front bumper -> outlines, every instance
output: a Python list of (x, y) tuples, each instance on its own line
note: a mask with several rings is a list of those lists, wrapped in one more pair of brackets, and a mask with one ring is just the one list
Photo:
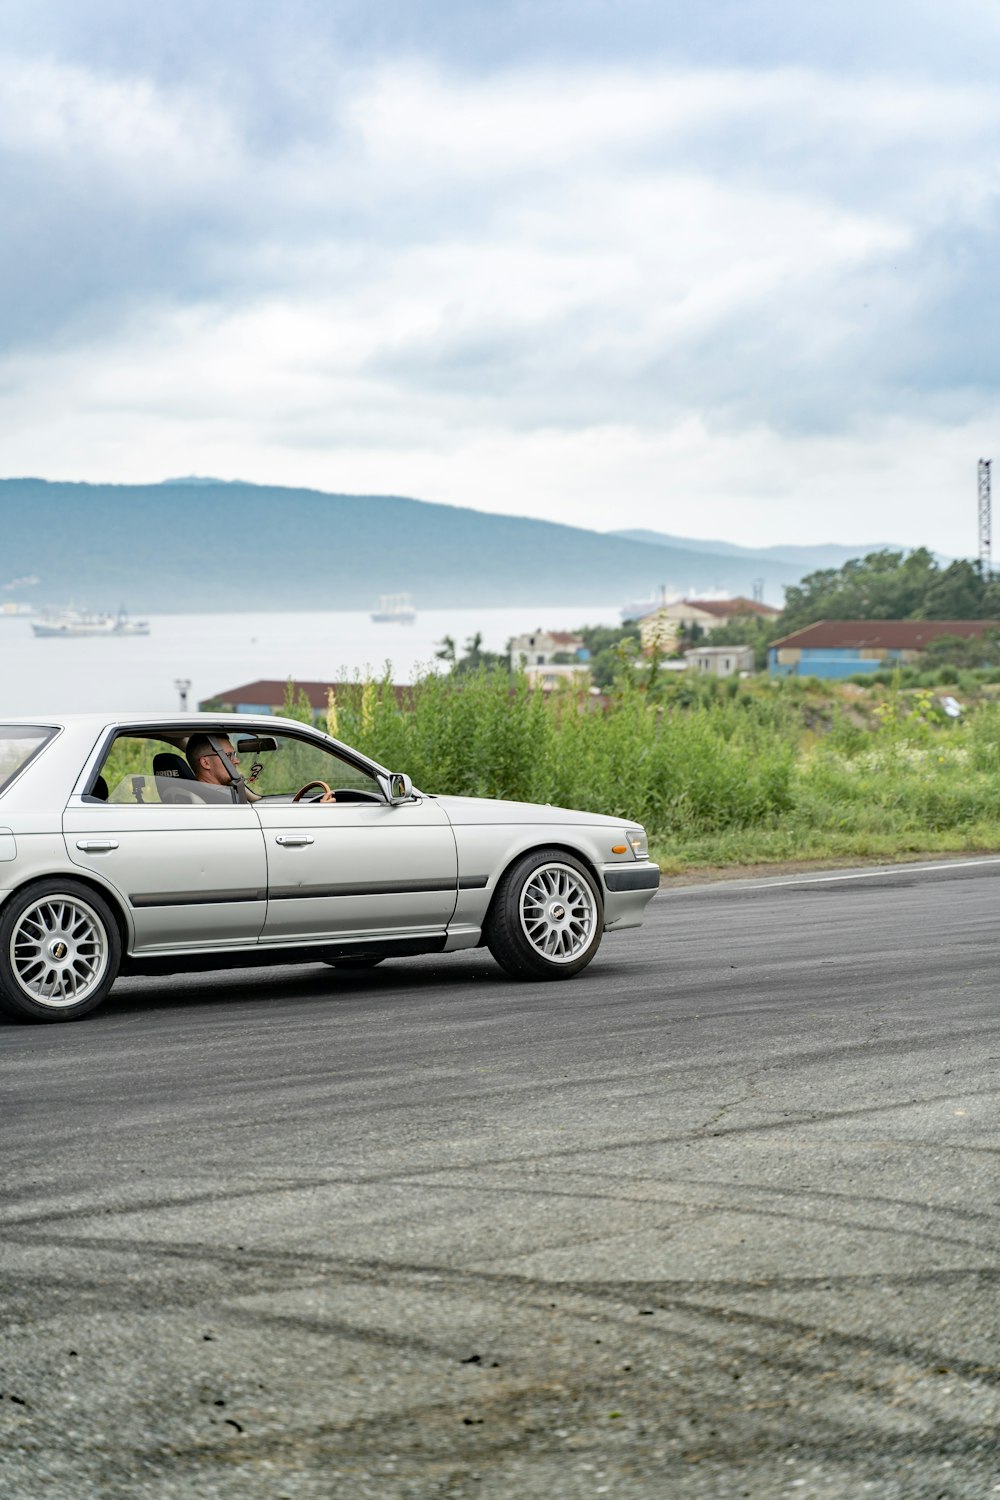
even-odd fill
[(644, 862), (630, 866), (618, 866), (604, 869), (604, 883), (609, 892), (619, 892), (658, 889), (660, 874), (658, 866)]
[(605, 930), (617, 930), (641, 925), (646, 907), (659, 888), (660, 872), (657, 866), (645, 860), (634, 864), (619, 864), (603, 867), (602, 874), (605, 891)]

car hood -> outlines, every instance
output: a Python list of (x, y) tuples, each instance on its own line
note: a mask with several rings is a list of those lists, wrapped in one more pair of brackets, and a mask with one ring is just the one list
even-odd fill
[(635, 820), (621, 819), (601, 814), (563, 808), (550, 805), (507, 800), (454, 796), (438, 796), (433, 799), (445, 812), (451, 822), (457, 825), (486, 824), (570, 824), (622, 829), (628, 826), (639, 826)]

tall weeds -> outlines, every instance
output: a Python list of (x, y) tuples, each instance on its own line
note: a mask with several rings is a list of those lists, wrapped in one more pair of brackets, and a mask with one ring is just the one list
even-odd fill
[(785, 685), (691, 682), (670, 683), (658, 696), (624, 673), (609, 704), (598, 708), (588, 694), (572, 686), (547, 696), (504, 674), (485, 671), (455, 679), (428, 673), (409, 689), (395, 690), (390, 681), (357, 683), (337, 695), (336, 720), (338, 736), (412, 778), (424, 791), (552, 803), (643, 822), (661, 859), (675, 866), (816, 856), (887, 855), (912, 850), (984, 848), (1000, 846), (1000, 704), (983, 702), (958, 723), (950, 723), (928, 689), (901, 693), (895, 680), (862, 706), (816, 683)]
[(455, 680), (429, 673), (400, 697), (386, 679), (373, 695), (371, 686), (358, 682), (337, 697), (339, 736), (387, 765), (408, 771), (416, 784), (429, 791), (550, 803), (639, 820), (656, 836), (747, 827), (772, 821), (792, 808), (795, 746), (786, 722), (768, 701), (712, 700), (689, 707), (651, 702), (647, 694), (625, 682), (607, 709), (596, 708), (590, 696), (571, 687), (547, 696), (504, 673), (484, 671)]

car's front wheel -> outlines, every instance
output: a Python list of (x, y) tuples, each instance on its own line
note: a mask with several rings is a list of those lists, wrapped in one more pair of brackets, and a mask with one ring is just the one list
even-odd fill
[(595, 879), (583, 863), (564, 850), (543, 849), (525, 855), (500, 879), (486, 926), (486, 943), (498, 963), (515, 978), (566, 979), (582, 970), (596, 954), (603, 932), (604, 919), (603, 902)]
[(95, 1009), (107, 995), (121, 966), (121, 942), (118, 926), (107, 903), (88, 887), (74, 880), (41, 880), (11, 898), (0, 911), (0, 1010), (20, 1020), (50, 1022), (75, 1020)]

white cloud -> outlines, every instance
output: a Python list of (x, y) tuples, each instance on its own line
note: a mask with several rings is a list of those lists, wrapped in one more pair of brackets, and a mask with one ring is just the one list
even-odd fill
[[(661, 428), (597, 423), (577, 432), (543, 426), (521, 431), (471, 417), (456, 425), (434, 398), (362, 382), (349, 369), (321, 374), (266, 358), (268, 348), (324, 344), (323, 331), (276, 307), (231, 322), (207, 312), (164, 321), (138, 344), (126, 338), (109, 350), (97, 378), (80, 352), (22, 365), (15, 373), (22, 396), (13, 402), (8, 471), (60, 478), (142, 482), (193, 469), (223, 476), (352, 492), (404, 493), (448, 503), (546, 517), (604, 530), (627, 525), (723, 537), (752, 546), (785, 541), (921, 541), (947, 552), (973, 551), (975, 538), (975, 461), (1000, 427), (1000, 402), (980, 406), (967, 420), (943, 425), (926, 416), (876, 418), (845, 434), (787, 436), (763, 424), (724, 430), (697, 416), (683, 416)], [(39, 417), (43, 387), (53, 402)]]
[(627, 153), (652, 142), (669, 145), (721, 127), (755, 132), (779, 125), (791, 142), (835, 137), (838, 145), (877, 151), (888, 144), (971, 140), (1000, 118), (996, 93), (981, 87), (954, 87), (878, 76), (847, 78), (799, 68), (776, 70), (696, 70), (647, 66), (523, 71), (484, 79), (447, 77), (431, 67), (409, 64), (384, 67), (355, 96), (348, 113), (367, 156), (382, 167), (398, 166), (426, 177), (465, 174), (477, 178), (547, 170), (588, 157)]
[[(1000, 188), (992, 151), (1000, 105), (991, 93), (885, 78), (847, 79), (801, 69), (752, 72), (642, 66), (515, 72), (475, 80), (423, 66), (394, 64), (338, 79), (325, 115), (315, 100), (309, 137), (264, 140), (245, 113), (199, 91), (8, 58), (0, 61), (0, 148), (36, 184), (38, 217), (22, 212), (16, 254), (28, 280), (58, 234), (86, 265), (56, 266), (39, 310), (11, 334), (0, 371), (6, 471), (125, 480), (194, 471), (344, 489), (388, 490), (602, 526), (630, 524), (723, 534), (745, 542), (879, 535), (966, 549), (965, 522), (941, 515), (941, 497), (961, 494), (965, 442), (986, 449), (997, 405), (989, 376), (965, 409), (944, 413), (920, 390), (935, 354), (933, 320), (964, 285), (955, 237), (989, 231)], [(60, 189), (72, 178), (79, 191), (62, 223)], [(80, 196), (90, 199), (92, 222), (81, 224)]]
[(231, 122), (218, 105), (186, 89), (161, 90), (139, 76), (121, 80), (50, 60), (28, 60), (0, 55), (0, 151), (26, 158), (40, 172), (56, 167), (123, 178), (131, 190), (158, 197), (182, 189), (189, 198), (210, 182), (225, 180), (235, 165), (236, 142)]

